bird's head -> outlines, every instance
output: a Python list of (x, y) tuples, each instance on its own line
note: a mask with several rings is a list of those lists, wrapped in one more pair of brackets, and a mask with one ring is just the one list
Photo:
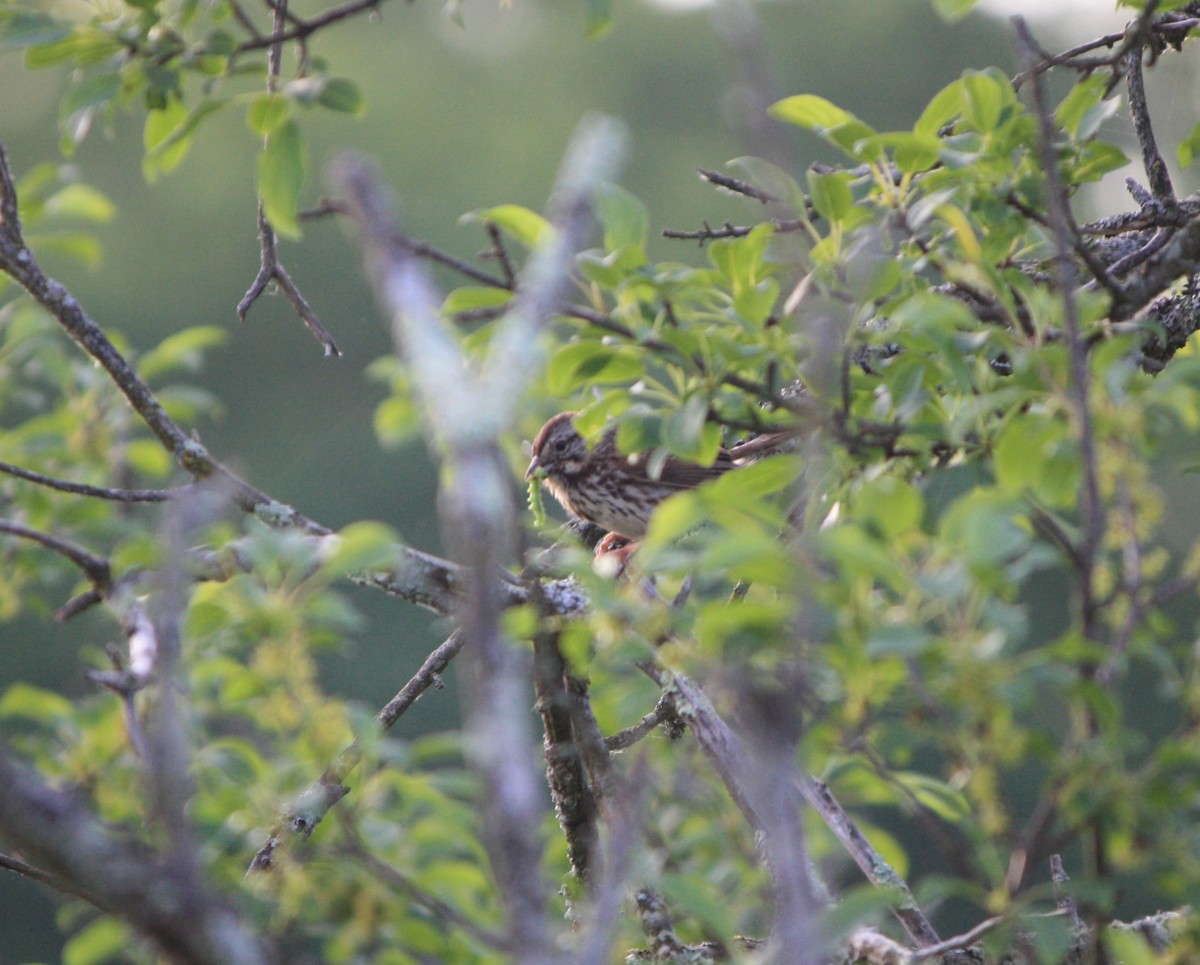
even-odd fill
[(557, 478), (578, 473), (583, 467), (588, 454), (587, 445), (572, 423), (576, 412), (563, 412), (551, 418), (539, 431), (532, 444), (531, 461), (525, 475), (526, 480), (541, 476)]

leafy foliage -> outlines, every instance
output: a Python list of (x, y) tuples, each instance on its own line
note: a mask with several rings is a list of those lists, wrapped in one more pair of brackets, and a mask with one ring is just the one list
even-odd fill
[[(938, 92), (910, 130), (879, 131), (821, 96), (802, 92), (773, 104), (771, 116), (817, 135), (845, 157), (842, 165), (809, 168), (803, 180), (758, 158), (738, 159), (736, 189), (771, 212), (760, 224), (704, 230), (698, 264), (651, 259), (647, 207), (615, 183), (595, 193), (596, 246), (573, 255), (569, 289), (538, 336), (548, 356), (521, 435), (562, 409), (592, 441), (614, 426), (621, 451), (645, 454), (652, 475), (671, 457), (711, 466), (726, 446), (780, 432), (767, 454), (663, 503), (620, 580), (568, 538), (547, 559), (533, 554), (503, 624), (542, 668), (548, 651), (564, 663), (557, 682), (585, 702), (602, 735), (622, 735), (668, 694), (677, 728), (608, 757), (636, 819), (599, 807), (609, 844), (632, 835), (618, 882), (660, 895), (675, 914), (678, 943), (719, 942), (737, 958), (734, 936), (779, 934), (780, 873), (747, 789), (721, 767), (696, 722), (728, 716), (748, 745), (782, 743), (782, 786), (820, 779), (939, 926), (999, 916), (986, 953), (998, 957), (1015, 942), (1041, 962), (1082, 954), (1079, 933), (1036, 916), (1052, 906), (1051, 856), (1064, 857), (1086, 923), (1198, 900), (1196, 650), (1189, 631), (1200, 562), (1177, 454), (1200, 446), (1200, 365), (1190, 345), (1162, 351), (1172, 313), (1193, 307), (1195, 257), (1167, 273), (1148, 235), (1195, 227), (1195, 203), (1135, 190), (1141, 221), (1056, 222), (1056, 202), (1130, 162), (1106, 135), (1119, 108), (1107, 72), (1088, 66), (1056, 105), (1038, 106), (998, 69), (970, 71)], [(511, 897), (494, 875), (496, 808), (465, 730), (398, 740), (383, 717), (321, 689), (318, 656), (340, 645), (357, 620), (339, 585), (347, 576), (429, 605), (434, 594), (412, 574), (431, 563), (383, 525), (361, 520), (335, 533), (238, 490), (190, 523), (186, 545), (173, 536), (196, 485), (222, 473), (191, 450), (167, 447), (126, 383), (86, 361), (57, 331), (66, 314), (7, 283), (0, 324), (0, 491), (4, 504), (0, 619), (44, 615), (66, 594), (65, 617), (101, 602), (128, 653), (81, 653), (99, 687), (77, 700), (17, 680), (0, 694), (7, 746), (53, 785), (74, 787), (106, 826), (137, 830), (149, 850), (173, 847), (139, 731), (174, 681), (129, 680), (143, 599), (165, 608), (177, 571), (186, 574), (177, 620), (191, 740), (187, 821), (207, 883), (238, 900), (249, 929), (284, 950), (333, 962), (509, 961)], [(150, 181), (177, 168), (209, 116), (234, 104), (257, 139), (264, 237), (300, 235), (307, 110), (362, 114), (359, 88), (314, 57), (290, 80), (264, 64), (270, 43), (233, 5), (150, 2), (94, 10), (9, 8), (0, 13), (0, 46), (24, 49), (27, 67), (71, 66), (61, 112), (64, 151), (119, 110), (145, 112), (143, 173)], [(565, 236), (555, 217), (506, 202), (469, 214), (491, 241), (487, 271), (403, 238), (405, 250), (458, 269), (463, 281), (438, 304), (445, 343), (480, 370), (527, 304), (531, 268)], [(103, 195), (42, 165), (16, 185), (29, 248), (95, 262), (99, 246), (67, 225), (112, 217)], [(194, 376), (221, 330), (196, 326), (141, 352), (107, 334), (175, 423), (191, 425), (218, 406), (201, 388), (170, 381)], [(809, 809), (797, 836), (842, 904), (823, 923), (829, 949), (902, 907), (900, 888), (855, 890), (842, 838)], [(558, 816), (541, 806), (545, 905), (586, 925), (599, 908), (554, 776), (554, 735), (547, 725), (547, 766)], [(68, 903), (66, 961), (108, 961), (137, 933), (126, 908)], [(382, 445), (427, 431), (412, 369), (390, 357), (371, 367), (389, 391), (375, 418)], [(1197, 26), (1161, 4), (1136, 22), (1157, 54)], [(646, 943), (632, 914), (608, 924), (605, 954)], [(1158, 960), (1132, 933), (1107, 930), (1102, 940), (1124, 961)], [(702, 680), (716, 707), (683, 706), (683, 680)], [(602, 33), (611, 15), (607, 2), (586, 3), (587, 32)], [(557, 926), (554, 941), (577, 950), (591, 933)], [(193, 474), (186, 487), (130, 494), (166, 484), (179, 466)], [(586, 607), (552, 604), (564, 586), (586, 597)], [(297, 19), (287, 40), (305, 39), (322, 24)], [(460, 592), (458, 571), (441, 568), (439, 587)], [(1196, 953), (1188, 933), (1175, 936), (1175, 956)], [(1178, 147), (1185, 164), (1195, 155), (1195, 132)], [(409, 681), (433, 687), (444, 664)], [(939, 2), (948, 17), (972, 4)], [(152, 943), (127, 954), (153, 961)]]

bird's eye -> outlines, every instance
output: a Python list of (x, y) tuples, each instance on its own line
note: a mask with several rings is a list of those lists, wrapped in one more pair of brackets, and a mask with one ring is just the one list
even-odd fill
[(567, 443), (565, 439), (560, 439), (555, 442), (554, 447), (555, 451), (560, 452), (564, 451), (566, 449)]

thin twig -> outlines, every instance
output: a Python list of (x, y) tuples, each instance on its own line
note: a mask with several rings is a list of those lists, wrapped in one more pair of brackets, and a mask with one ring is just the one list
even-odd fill
[(46, 886), (58, 892), (80, 898), (98, 908), (111, 913), (114, 909), (102, 899), (80, 888), (70, 881), (34, 866), (11, 855), (0, 853), (0, 869), (9, 871)]
[[(326, 357), (338, 357), (342, 353), (294, 282), (279, 258), (276, 233), (266, 214), (264, 204), (260, 198), (257, 209), (258, 230), (260, 245), (260, 266), (255, 278), (236, 307), (239, 319), (244, 321), (249, 309), (262, 295), (271, 283), (275, 283), (312, 334), (323, 346)], [(276, 90), (280, 74), (284, 41), (282, 30), (288, 15), (288, 0), (273, 0), (273, 37), (265, 38), (268, 49), (268, 69), (266, 82), (268, 93)]]
[(1156, 198), (1168, 204), (1174, 204), (1175, 194), (1167, 166), (1158, 148), (1152, 126), (1145, 92), (1142, 61), (1142, 51), (1139, 47), (1130, 51), (1125, 57), (1124, 64), (1131, 119), (1142, 151), (1143, 161), (1151, 189)]
[[(1061, 180), (1053, 144), (1054, 128), (1040, 75), (1035, 75), (1031, 87), (1031, 95), (1039, 126), (1039, 151), (1047, 188), (1047, 215), (1056, 247), (1054, 272), (1062, 303), (1064, 329), (1068, 345), (1071, 379), (1069, 391), (1078, 427), (1080, 451), (1084, 475), (1080, 504), (1082, 540), (1078, 547), (1077, 573), (1079, 578), (1081, 625), (1085, 637), (1091, 639), (1095, 631), (1094, 588), (1095, 569), (1103, 535), (1103, 507), (1100, 501), (1098, 462), (1089, 395), (1090, 378), (1086, 346), (1081, 334), (1077, 306), (1073, 291), (1073, 273), (1071, 259), (1071, 219), (1064, 186)], [(1037, 48), (1025, 20), (1017, 16), (1014, 23), (1023, 61), (1028, 67)]]
[(111, 587), (112, 581), (111, 569), (108, 561), (91, 553), (77, 544), (8, 520), (0, 520), (0, 533), (4, 533), (34, 542), (62, 556), (81, 569), (100, 593), (104, 593)]
[(515, 286), (516, 275), (499, 227), (493, 221), (486, 221), (485, 228), (493, 246), (484, 256), (494, 258), (500, 266), (504, 276), (504, 287), (511, 289)]
[(270, 36), (257, 36), (239, 45), (238, 52), (244, 52), (272, 47), (292, 40), (303, 39), (331, 24), (373, 10), (379, 6), (382, 0), (352, 0), (309, 19), (294, 18), (297, 25), (287, 30), (280, 30), (278, 24)]
[(765, 204), (778, 201), (776, 197), (765, 191), (756, 187), (748, 182), (717, 172), (698, 167), (696, 171), (703, 180), (722, 188), (745, 196)]
[(608, 750), (613, 753), (623, 751), (633, 746), (661, 725), (667, 729), (670, 736), (678, 736), (677, 732), (673, 734), (672, 730), (682, 725), (675, 704), (674, 694), (667, 690), (660, 697), (655, 707), (642, 718), (637, 724), (609, 736), (604, 740)]
[(108, 488), (70, 482), (52, 477), (5, 462), (0, 461), (0, 472), (5, 474), (67, 493), (127, 503), (156, 502), (163, 502), (170, 499), (184, 491)]

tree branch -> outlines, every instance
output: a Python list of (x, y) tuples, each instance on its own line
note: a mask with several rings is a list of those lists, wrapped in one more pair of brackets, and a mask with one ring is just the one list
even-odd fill
[(247, 931), (236, 912), (191, 879), (181, 879), (176, 866), (133, 839), (119, 837), (105, 827), (75, 798), (45, 786), (29, 771), (0, 750), (0, 834), (52, 876), (73, 889), (103, 897), (110, 909), (152, 940), (166, 958), (185, 965), (266, 965), (271, 957), (262, 943)]

